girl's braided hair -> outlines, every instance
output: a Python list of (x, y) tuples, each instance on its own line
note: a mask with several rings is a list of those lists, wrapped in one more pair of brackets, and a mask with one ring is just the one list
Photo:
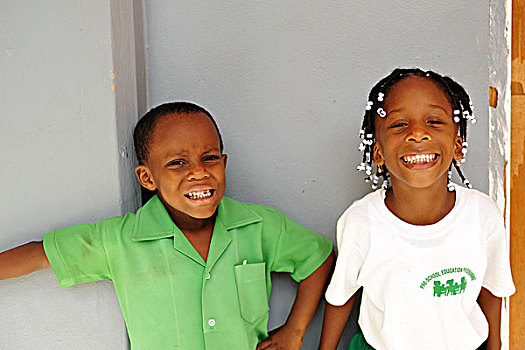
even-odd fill
[[(389, 187), (389, 176), (387, 166), (377, 167), (373, 174), (373, 149), (375, 142), (375, 121), (376, 117), (386, 117), (386, 113), (383, 107), (386, 96), (395, 84), (404, 79), (414, 76), (428, 79), (435, 83), (446, 95), (453, 109), (453, 118), (458, 127), (458, 134), (461, 138), (463, 142), (463, 157), (466, 156), (468, 144), (467, 141), (467, 122), (475, 123), (476, 120), (473, 114), (473, 108), (468, 94), (462, 86), (449, 77), (441, 75), (432, 71), (424, 71), (418, 68), (406, 69), (398, 68), (377, 83), (370, 91), (360, 134), (362, 140), (359, 146), (359, 150), (363, 152), (363, 157), (361, 162), (357, 169), (366, 173), (365, 182), (372, 182), (372, 188), (376, 189), (381, 178), (383, 179), (382, 186), (385, 189)], [(460, 161), (453, 160), (449, 170), (448, 190), (453, 191), (455, 186), (450, 182), (452, 165), (454, 166), (465, 186), (471, 188), (470, 184), (463, 174), (460, 168), (460, 164), (465, 161), (465, 157)]]

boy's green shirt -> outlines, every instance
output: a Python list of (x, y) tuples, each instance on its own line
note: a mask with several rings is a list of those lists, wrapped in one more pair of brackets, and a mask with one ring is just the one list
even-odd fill
[(240, 202), (224, 197), (219, 206), (207, 261), (205, 262), (170, 218), (159, 198), (155, 196), (134, 214), (102, 220), (97, 223), (79, 225), (45, 233), (43, 246), (60, 285), (64, 287), (95, 280), (109, 280), (113, 282), (127, 326), (132, 349), (233, 349), (255, 349), (257, 343), (267, 337), (268, 303), (271, 288), (270, 271), (289, 272), (294, 280), (300, 281), (306, 278), (324, 262), (332, 250), (332, 242), (289, 219), (277, 210), (265, 206)]

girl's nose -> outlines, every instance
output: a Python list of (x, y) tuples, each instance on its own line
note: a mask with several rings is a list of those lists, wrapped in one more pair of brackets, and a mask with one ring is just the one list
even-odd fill
[(409, 127), (409, 131), (407, 134), (406, 141), (409, 142), (418, 142), (427, 141), (431, 140), (431, 135), (427, 131), (427, 129), (423, 126), (417, 125), (413, 125)]

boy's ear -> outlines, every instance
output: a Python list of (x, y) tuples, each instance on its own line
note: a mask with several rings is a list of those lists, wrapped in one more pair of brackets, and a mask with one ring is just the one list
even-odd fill
[(385, 162), (384, 157), (382, 153), (381, 147), (379, 146), (377, 142), (376, 142), (373, 147), (373, 160), (376, 165), (383, 165)]
[(151, 191), (155, 191), (156, 189), (156, 185), (153, 178), (152, 174), (148, 167), (144, 165), (138, 165), (135, 169), (136, 177), (137, 175), (138, 180), (143, 187)]
[(226, 168), (228, 156), (226, 155), (228, 154), (222, 154), (222, 160), (224, 164), (224, 168), (225, 166)]
[(456, 136), (454, 143), (454, 152), (453, 156), (454, 160), (461, 160), (463, 157), (463, 151), (462, 153), (463, 147), (463, 142), (461, 137), (460, 136)]

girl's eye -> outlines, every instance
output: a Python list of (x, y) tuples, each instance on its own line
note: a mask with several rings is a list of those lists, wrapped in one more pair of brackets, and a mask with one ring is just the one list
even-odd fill
[(203, 157), (203, 161), (208, 162), (215, 161), (221, 158), (217, 155), (208, 155)]
[(439, 120), (429, 120), (427, 123), (431, 125), (441, 125), (446, 124), (443, 121)]
[(405, 127), (409, 124), (405, 122), (395, 122), (390, 125), (390, 128), (400, 128)]

